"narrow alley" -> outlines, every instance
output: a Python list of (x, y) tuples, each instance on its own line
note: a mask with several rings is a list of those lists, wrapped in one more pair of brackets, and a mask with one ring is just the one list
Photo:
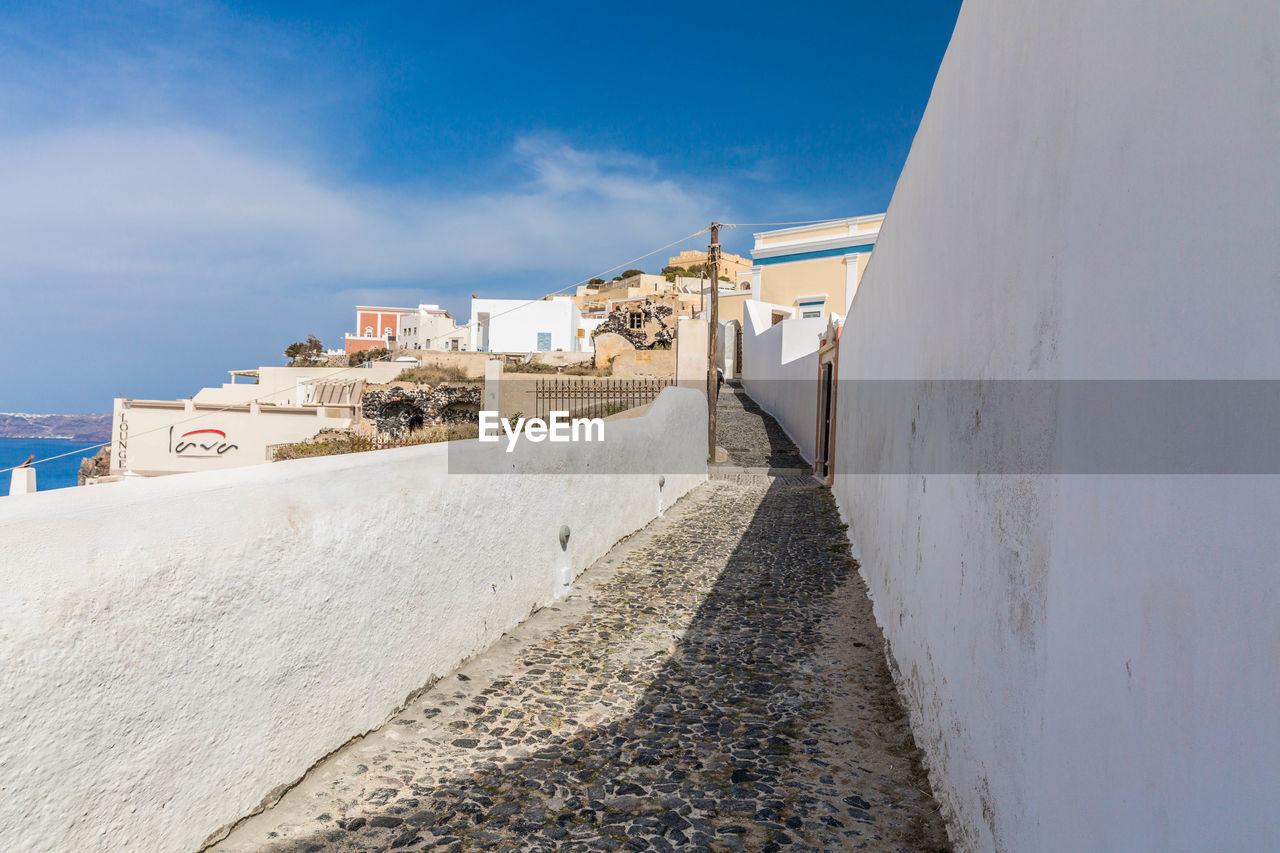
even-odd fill
[(950, 849), (885, 661), (883, 643), (830, 493), (807, 474), (790, 440), (740, 390), (726, 385), (718, 409), (720, 442), (730, 453), (728, 464), (648, 527), (619, 544), (576, 582), (573, 597), (538, 612), (487, 651), (439, 681), (383, 727), (333, 753), (268, 810), (243, 821), (211, 849), (219, 851), (526, 850), (851, 850), (910, 851)]

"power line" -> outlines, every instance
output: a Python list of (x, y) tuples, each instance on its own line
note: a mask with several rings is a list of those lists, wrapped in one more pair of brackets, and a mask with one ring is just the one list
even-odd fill
[[(551, 292), (545, 295), (554, 295), (588, 283), (593, 279), (598, 278), (628, 266), (672, 247), (682, 242), (707, 232), (710, 228), (705, 228), (694, 233), (678, 239), (637, 257), (600, 272), (588, 278)], [(544, 301), (544, 297), (539, 297), (517, 305), (497, 314), (491, 315), (490, 320), (499, 317), (540, 301)], [(476, 323), (471, 319), (463, 328), (469, 328)]]
[[(176, 426), (219, 414), (233, 408), (261, 402), (276, 395), (296, 390), (296, 385), (260, 395), (247, 401), (229, 404), (220, 408), (200, 413), (176, 422), (133, 434), (138, 437), (161, 431)], [(706, 228), (680, 238), (635, 258), (628, 260), (581, 281), (550, 293), (557, 294), (587, 283), (593, 278), (598, 278), (637, 262), (702, 234), (710, 229)], [(107, 446), (113, 443), (113, 439), (108, 441), (82, 447), (20, 465), (0, 469), (0, 474), (7, 473), (22, 467), (32, 467), (47, 462)], [(522, 303), (490, 317), (490, 320), (545, 300), (541, 296)], [(349, 366), (322, 378), (329, 381), (350, 371), (367, 369), (361, 366)], [(469, 329), (476, 321), (469, 321), (463, 328)], [(389, 352), (386, 361), (391, 361)]]
[(793, 226), (815, 224), (842, 221), (839, 219), (823, 219), (821, 220), (816, 220), (789, 222), (749, 223), (722, 223), (722, 227), (734, 228), (739, 227), (760, 227)]

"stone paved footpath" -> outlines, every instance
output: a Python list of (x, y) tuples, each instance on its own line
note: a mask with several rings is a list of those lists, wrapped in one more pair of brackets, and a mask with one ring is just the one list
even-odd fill
[(349, 744), (316, 767), (273, 807), (240, 823), (215, 851), (519, 850), (908, 851), (948, 849), (947, 841), (885, 663), (882, 641), (829, 491), (797, 473), (776, 477), (741, 472), (749, 467), (799, 467), (783, 432), (736, 389), (726, 386), (717, 412), (736, 473), (720, 473), (585, 572), (569, 599), (540, 611), (484, 653), (445, 678), (376, 732)]

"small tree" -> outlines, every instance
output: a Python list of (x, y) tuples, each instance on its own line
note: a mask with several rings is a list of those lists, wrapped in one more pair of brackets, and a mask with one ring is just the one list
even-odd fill
[(621, 278), (629, 278), (635, 275), (641, 275), (645, 274), (643, 270), (634, 268), (626, 270), (622, 273)]
[(302, 347), (301, 355), (305, 358), (312, 361), (319, 360), (322, 356), (324, 351), (324, 347), (321, 341), (314, 335), (309, 335)]
[(606, 283), (604, 279), (600, 278), (593, 278), (588, 281), (587, 285), (591, 287), (602, 285)]
[(304, 342), (294, 342), (286, 348), (284, 355), (290, 359), (290, 365), (308, 364), (323, 360), (324, 347), (321, 341), (314, 335), (308, 335)]

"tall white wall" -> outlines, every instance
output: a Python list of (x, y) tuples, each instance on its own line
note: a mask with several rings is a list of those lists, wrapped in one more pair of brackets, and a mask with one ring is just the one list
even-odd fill
[(816, 433), (819, 335), (828, 327), (824, 318), (789, 319), (770, 326), (771, 306), (765, 302), (747, 303), (744, 310), (741, 379), (744, 389), (751, 398), (774, 417), (795, 443), (804, 460), (812, 461), (814, 457)]
[[(0, 815), (5, 850), (195, 850), (214, 831), (250, 811), (276, 786), (294, 781), (317, 759), (382, 722), (408, 695), (484, 648), (559, 592), (564, 568), (575, 574), (706, 477), (705, 449), (696, 442), (671, 442), (670, 435), (702, 435), (706, 428), (706, 402), (695, 390), (666, 389), (644, 417), (608, 422), (603, 444), (524, 444), (491, 460), (499, 474), (449, 474), (450, 446), (441, 444), (0, 498), (0, 763), (4, 784)], [(567, 552), (558, 542), (562, 523), (571, 527)]]
[[(967, 0), (841, 340), (840, 380), (876, 379), (1280, 378), (1280, 157), (1280, 9), (1271, 0), (1082, 3), (1077, 0)], [(986, 850), (1259, 850), (1280, 848), (1280, 668), (1279, 478), (1270, 476), (1006, 475), (871, 475), (844, 473), (834, 483), (938, 791), (955, 818), (963, 848)], [(905, 400), (895, 411), (861, 411), (840, 403), (837, 452), (911, 445), (914, 408)]]

